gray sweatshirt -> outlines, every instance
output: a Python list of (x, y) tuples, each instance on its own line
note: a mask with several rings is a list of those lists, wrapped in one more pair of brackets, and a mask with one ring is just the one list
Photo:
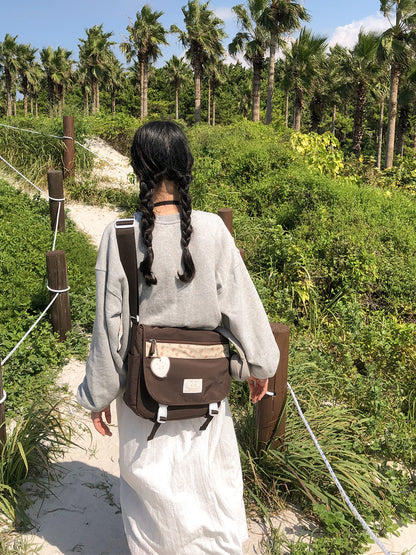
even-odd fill
[[(140, 321), (146, 325), (214, 329), (221, 324), (228, 329), (242, 345), (252, 376), (259, 378), (272, 377), (276, 371), (279, 359), (279, 351), (271, 330), (264, 308), (232, 237), (220, 218), (214, 214), (198, 211), (192, 211), (193, 232), (189, 247), (196, 269), (195, 278), (188, 284), (181, 282), (177, 276), (181, 272), (181, 235), (179, 214), (156, 216), (153, 234), (154, 261), (152, 270), (157, 279), (157, 285), (146, 286), (139, 271)], [(109, 224), (103, 233), (96, 264), (96, 315), (89, 355), (87, 360), (85, 378), (78, 388), (77, 401), (88, 410), (100, 411), (110, 404), (123, 390), (126, 379), (126, 367), (125, 360), (128, 348), (130, 324), (128, 296), (128, 284), (119, 256), (114, 224)], [(138, 247), (138, 265), (143, 260), (145, 252), (140, 239), (140, 214), (135, 214), (135, 235)]]

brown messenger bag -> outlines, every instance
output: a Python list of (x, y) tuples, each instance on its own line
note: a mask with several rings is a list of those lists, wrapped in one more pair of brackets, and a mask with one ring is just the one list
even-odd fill
[[(216, 331), (182, 328), (147, 326), (139, 322), (138, 273), (136, 246), (134, 230), (134, 219), (123, 219), (115, 223), (117, 241), (121, 261), (128, 280), (130, 315), (133, 320), (128, 357), (126, 389), (122, 398), (135, 414), (154, 422), (153, 428), (147, 440), (152, 440), (160, 425), (167, 421), (206, 417), (199, 430), (205, 430), (213, 418), (219, 411), (220, 404), (228, 395), (231, 385), (230, 362), (230, 345), (228, 340), (223, 334)], [(239, 357), (240, 371), (245, 362), (243, 356), (243, 363)], [(233, 364), (237, 356), (233, 355)]]

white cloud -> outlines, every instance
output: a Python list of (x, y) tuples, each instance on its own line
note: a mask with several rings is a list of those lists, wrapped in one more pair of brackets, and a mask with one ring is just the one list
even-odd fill
[(214, 11), (216, 16), (223, 20), (224, 22), (228, 21), (232, 21), (235, 17), (235, 15), (231, 8), (225, 7), (217, 7), (212, 9)]
[(381, 14), (374, 16), (370, 16), (358, 21), (354, 21), (351, 23), (343, 26), (337, 27), (328, 42), (330, 47), (336, 44), (353, 49), (357, 41), (360, 30), (367, 32), (372, 32), (381, 33), (391, 25), (388, 20), (382, 15)]

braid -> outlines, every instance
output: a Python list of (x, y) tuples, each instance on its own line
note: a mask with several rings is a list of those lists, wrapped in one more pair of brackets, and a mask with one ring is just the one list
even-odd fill
[(158, 281), (152, 271), (154, 256), (152, 245), (153, 231), (155, 223), (154, 200), (155, 188), (162, 184), (164, 180), (173, 181), (177, 188), (180, 199), (179, 209), (181, 224), (181, 242), (182, 252), (181, 265), (184, 273), (177, 275), (184, 284), (190, 282), (196, 273), (189, 247), (192, 231), (191, 216), (192, 210), (189, 188), (192, 178), (191, 172), (194, 160), (184, 133), (178, 125), (169, 121), (153, 121), (144, 125), (136, 131), (131, 149), (131, 163), (136, 175), (140, 180), (140, 209), (142, 213), (141, 228), (141, 239), (146, 249), (145, 257), (139, 266), (147, 286), (156, 285)]
[(178, 175), (176, 181), (180, 195), (180, 203), (179, 208), (181, 220), (181, 235), (182, 257), (182, 265), (184, 269), (183, 274), (179, 274), (178, 276), (181, 281), (188, 284), (193, 278), (195, 274), (195, 268), (191, 254), (189, 250), (189, 245), (193, 229), (191, 221), (192, 206), (191, 205), (191, 197), (189, 193), (189, 185), (191, 181), (191, 174), (186, 174), (184, 175)]
[(157, 280), (151, 270), (154, 258), (154, 255), (152, 245), (152, 236), (154, 227), (155, 217), (153, 210), (153, 193), (155, 184), (153, 180), (148, 179), (146, 182), (141, 182), (140, 187), (140, 209), (142, 213), (141, 228), (141, 236), (143, 243), (147, 249), (146, 255), (139, 268), (143, 275), (146, 285), (150, 286), (156, 284)]

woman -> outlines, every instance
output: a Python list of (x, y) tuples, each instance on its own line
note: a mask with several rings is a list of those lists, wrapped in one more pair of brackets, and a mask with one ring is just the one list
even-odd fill
[[(243, 488), (238, 448), (228, 403), (221, 403), (220, 411), (205, 431), (198, 431), (203, 419), (165, 422), (151, 442), (146, 440), (154, 423), (136, 416), (121, 399), (126, 379), (125, 361), (129, 337), (128, 283), (120, 261), (114, 226), (110, 224), (103, 233), (96, 266), (97, 298), (96, 317), (85, 377), (78, 390), (78, 402), (90, 411), (96, 430), (103, 435), (112, 435), (106, 423), (111, 421), (110, 402), (117, 399), (120, 452), (120, 491), (123, 519), (130, 550), (134, 554), (183, 555), (222, 554), (241, 554), (247, 530), (243, 498)], [(142, 322), (148, 325), (213, 329), (222, 324), (240, 341), (249, 364), (251, 376), (248, 381), (253, 402), (260, 400), (267, 390), (268, 377), (274, 376), (280, 357), (264, 309), (233, 240), (220, 218), (213, 214), (192, 210), (189, 189), (193, 159), (184, 132), (173, 122), (150, 122), (136, 132), (131, 150), (132, 166), (140, 182), (140, 213), (135, 214), (135, 230), (138, 247), (140, 316)]]

